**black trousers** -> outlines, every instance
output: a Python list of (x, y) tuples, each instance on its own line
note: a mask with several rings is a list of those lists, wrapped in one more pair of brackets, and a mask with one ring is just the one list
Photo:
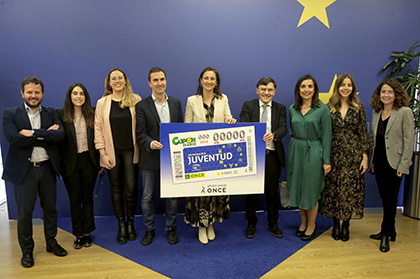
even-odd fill
[[(281, 164), (275, 151), (271, 151), (266, 154), (265, 165), (265, 179), (264, 190), (268, 222), (269, 226), (277, 225), (277, 223), (279, 216), (278, 212), (280, 199), (278, 190), (279, 186), (279, 180), (281, 173)], [(245, 216), (249, 224), (255, 224), (258, 222), (258, 218), (256, 216), (256, 211), (258, 207), (258, 195), (255, 194), (246, 196), (245, 205), (246, 214)]]
[(383, 235), (390, 236), (394, 235), (396, 233), (395, 226), (395, 218), (397, 209), (398, 195), (402, 179), (403, 178), (396, 175), (397, 171), (390, 166), (389, 166), (388, 162), (378, 164), (375, 163), (375, 176), (378, 187), (379, 192), (382, 200), (383, 208), (383, 219), (381, 227), (381, 231)]
[[(129, 217), (134, 217), (138, 200), (137, 192), (138, 170), (137, 164), (132, 164), (134, 151), (132, 150), (116, 150), (116, 166), (111, 170), (107, 170), (111, 188), (111, 198), (115, 214), (118, 219), (125, 218), (125, 215)], [(125, 208), (126, 206), (126, 214), (125, 213)], [(125, 200), (125, 207), (124, 205)]]
[(43, 211), (44, 229), (44, 234), (47, 246), (54, 246), (57, 242), (55, 238), (57, 234), (57, 222), (56, 199), (57, 192), (56, 183), (56, 174), (50, 162), (49, 161), (38, 167), (30, 166), (21, 183), (13, 185), (18, 212), (18, 238), (19, 244), (23, 253), (32, 253), (34, 246), (34, 241), (32, 237), (33, 232), (32, 227), (32, 215), (38, 194), (39, 194), (41, 206)]
[(84, 234), (92, 232), (95, 228), (94, 215), (93, 194), (98, 172), (95, 168), (92, 162), (88, 152), (85, 152), (77, 154), (77, 161), (75, 171), (69, 176), (63, 177), (64, 182), (69, 196), (73, 235), (77, 236), (81, 236)]

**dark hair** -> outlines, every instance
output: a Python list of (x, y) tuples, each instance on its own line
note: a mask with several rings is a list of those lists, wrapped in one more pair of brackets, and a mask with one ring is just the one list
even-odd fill
[(28, 77), (24, 78), (24, 79), (21, 83), (21, 89), (23, 93), (25, 85), (30, 84), (28, 83), (33, 83), (37, 85), (39, 84), (41, 85), (42, 93), (44, 93), (44, 85), (41, 79), (37, 77), (33, 76), (32, 77)]
[(275, 89), (277, 87), (277, 83), (276, 82), (273, 78), (269, 77), (264, 77), (260, 79), (257, 84), (256, 87), (257, 88), (261, 85), (268, 85), (269, 83), (273, 83)]
[(211, 71), (215, 73), (216, 77), (217, 84), (216, 85), (214, 88), (214, 93), (216, 98), (222, 98), (222, 93), (220, 87), (220, 76), (217, 70), (212, 67), (206, 67), (201, 73), (199, 77), (199, 84), (198, 86), (196, 95), (203, 95), (203, 89), (201, 85), (201, 79), (202, 79), (205, 72)]
[(69, 87), (67, 91), (63, 108), (64, 114), (64, 116), (63, 121), (69, 123), (73, 123), (74, 115), (74, 105), (72, 101), (71, 100), (71, 96), (72, 92), (75, 87), (79, 87), (83, 90), (85, 98), (85, 102), (82, 106), (82, 114), (85, 120), (86, 124), (86, 126), (90, 128), (94, 128), (94, 110), (91, 104), (91, 102), (89, 94), (86, 88), (83, 84), (79, 83), (74, 83), (69, 86)]
[(395, 95), (395, 99), (393, 103), (393, 108), (397, 109), (403, 106), (408, 107), (409, 105), (409, 97), (406, 91), (399, 81), (395, 79), (386, 79), (382, 81), (381, 81), (374, 91), (371, 101), (371, 107), (377, 112), (379, 112), (382, 108), (383, 110), (383, 104), (381, 100), (380, 99), (380, 94), (382, 86), (386, 84), (391, 87), (392, 87), (393, 90)]
[(295, 109), (300, 110), (301, 107), (303, 102), (302, 98), (300, 95), (300, 86), (303, 81), (308, 80), (312, 80), (314, 84), (314, 93), (312, 97), (311, 108), (315, 105), (319, 104), (319, 88), (317, 83), (313, 76), (309, 74), (306, 74), (299, 79), (296, 84), (294, 93), (295, 97), (294, 106)]
[(151, 75), (152, 73), (159, 72), (163, 72), (166, 80), (166, 74), (164, 70), (162, 68), (158, 67), (152, 67), (149, 72), (148, 75), (148, 81), (150, 81)]

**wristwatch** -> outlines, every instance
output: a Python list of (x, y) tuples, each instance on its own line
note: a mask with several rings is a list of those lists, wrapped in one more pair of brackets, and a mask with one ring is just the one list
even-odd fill
[(31, 131), (32, 133), (33, 138), (35, 135), (35, 131), (34, 130)]

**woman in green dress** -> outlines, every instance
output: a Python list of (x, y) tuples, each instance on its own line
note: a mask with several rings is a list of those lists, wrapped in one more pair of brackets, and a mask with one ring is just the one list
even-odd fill
[(305, 241), (313, 239), (316, 234), (316, 218), (318, 211), (318, 202), (321, 198), (325, 177), (331, 169), (330, 161), (331, 143), (331, 115), (327, 106), (319, 101), (319, 91), (318, 86), (314, 78), (310, 75), (304, 75), (297, 82), (295, 88), (295, 99), (294, 104), (289, 107), (289, 112), (291, 124), (291, 139), (288, 150), (287, 175), (287, 192), (290, 198), (290, 206), (299, 208), (301, 219), (301, 223), (295, 235)]

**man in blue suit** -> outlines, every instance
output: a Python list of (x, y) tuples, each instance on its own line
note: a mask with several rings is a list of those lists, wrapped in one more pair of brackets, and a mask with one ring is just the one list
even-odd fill
[(55, 239), (57, 232), (56, 189), (56, 177), (59, 173), (59, 158), (57, 148), (57, 143), (64, 138), (64, 132), (55, 109), (40, 106), (44, 95), (44, 84), (38, 77), (26, 77), (21, 84), (21, 94), (25, 104), (5, 109), (3, 115), (3, 131), (10, 145), (4, 168), (3, 179), (13, 183), (18, 212), (18, 239), (22, 252), (21, 263), (23, 267), (32, 267), (34, 263), (33, 257), (34, 241), (32, 237), (32, 214), (38, 194), (40, 198), (44, 222), (44, 231), (46, 243), (46, 250), (57, 256), (67, 256), (67, 251), (60, 246)]
[[(148, 83), (152, 90), (152, 95), (136, 104), (136, 136), (142, 151), (141, 150), (139, 166), (141, 170), (143, 191), (141, 203), (143, 214), (143, 222), (146, 227), (146, 231), (144, 236), (141, 241), (143, 245), (150, 245), (155, 235), (155, 229), (154, 218), (155, 214), (154, 199), (154, 190), (156, 185), (160, 178), (160, 150), (163, 146), (160, 142), (160, 123), (179, 122), (183, 122), (183, 117), (181, 103), (178, 99), (169, 96), (165, 93), (167, 80), (166, 79), (166, 74), (162, 68), (154, 67), (149, 71), (148, 78)], [(172, 245), (176, 244), (179, 240), (176, 231), (176, 217), (178, 210), (177, 198), (169, 198), (165, 200), (165, 217), (166, 221), (165, 228), (168, 238), (168, 243)]]
[[(265, 172), (265, 178), (264, 189), (268, 223), (268, 230), (276, 237), (283, 238), (283, 233), (278, 224), (279, 195), (278, 191), (281, 172), (281, 167), (285, 167), (285, 154), (281, 139), (287, 134), (287, 127), (286, 110), (285, 106), (272, 100), (276, 92), (277, 84), (275, 80), (269, 77), (263, 77), (258, 82), (256, 86), (256, 92), (260, 98), (244, 102), (240, 115), (240, 122), (257, 122), (266, 123), (267, 127), (266, 134), (262, 137), (266, 145)], [(258, 205), (258, 195), (247, 195), (245, 203), (246, 217), (248, 221), (248, 225), (245, 231), (245, 236), (252, 239), (255, 235), (257, 220), (256, 212)]]

